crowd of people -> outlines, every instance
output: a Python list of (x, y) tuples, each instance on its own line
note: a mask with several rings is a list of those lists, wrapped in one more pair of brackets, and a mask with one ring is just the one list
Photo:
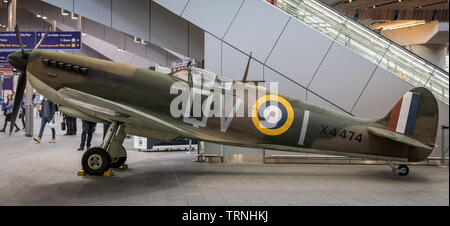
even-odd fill
[[(48, 143), (56, 143), (56, 127), (55, 116), (58, 111), (58, 106), (50, 100), (41, 95), (37, 91), (33, 95), (33, 107), (36, 113), (35, 117), (42, 119), (38, 136), (32, 139), (38, 144), (41, 142), (46, 125), (50, 128), (52, 136)], [(92, 137), (95, 131), (97, 123), (88, 121), (82, 120), (82, 125), (81, 142), (79, 148), (76, 150), (83, 151), (86, 146), (88, 150), (91, 146)], [(7, 95), (6, 100), (0, 99), (0, 102), (3, 103), (3, 113), (5, 117), (3, 128), (0, 132), (5, 132), (7, 127), (8, 122), (12, 122), (12, 115), (14, 103), (14, 93)], [(61, 129), (66, 131), (65, 136), (73, 136), (77, 134), (77, 119), (63, 113), (63, 120), (61, 124)], [(24, 98), (20, 107), (18, 119), (22, 122), (23, 130), (25, 130), (26, 121), (25, 120), (25, 109), (26, 99)], [(15, 122), (15, 132), (17, 133), (20, 129)], [(104, 124), (104, 132), (105, 134), (108, 126), (108, 124)]]

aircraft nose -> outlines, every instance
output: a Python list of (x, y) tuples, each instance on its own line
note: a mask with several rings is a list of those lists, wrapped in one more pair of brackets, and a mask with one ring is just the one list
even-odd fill
[(26, 67), (27, 61), (27, 57), (24, 57), (20, 51), (18, 51), (13, 53), (12, 53), (8, 55), (7, 59), (10, 65), (17, 69), (18, 70), (24, 72)]

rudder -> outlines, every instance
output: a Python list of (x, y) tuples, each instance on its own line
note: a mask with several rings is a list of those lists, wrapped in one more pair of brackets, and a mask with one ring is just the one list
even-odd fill
[[(439, 115), (438, 104), (436, 99), (432, 93), (427, 89), (423, 87), (417, 87), (407, 92), (403, 96), (383, 119), (375, 121), (379, 124), (382, 124), (386, 129), (394, 132), (399, 133), (419, 141), (427, 146), (434, 147), (438, 128)], [(424, 160), (431, 154), (432, 150), (425, 150), (421, 148), (411, 147), (409, 152), (408, 161), (415, 162)]]

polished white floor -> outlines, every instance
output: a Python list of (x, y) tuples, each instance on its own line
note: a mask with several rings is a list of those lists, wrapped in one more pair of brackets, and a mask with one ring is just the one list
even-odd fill
[[(78, 120), (78, 135), (67, 137), (58, 127), (57, 131), (56, 144), (49, 144), (50, 131), (47, 127), (41, 144), (36, 144), (21, 131), (9, 138), (6, 133), (0, 133), (0, 205), (223, 205), (444, 205), (449, 206), (449, 168), (418, 166), (410, 166), (410, 175), (406, 177), (395, 176), (387, 166), (365, 166), (286, 164), (225, 164), (192, 162), (197, 156), (183, 152), (161, 152), (157, 153), (139, 152), (132, 149), (132, 139), (126, 139), (124, 146), (128, 149), (128, 163), (130, 168), (115, 170), (114, 177), (76, 176), (77, 171), (81, 168), (81, 159), (83, 152), (76, 151), (80, 140), (80, 120)], [(98, 125), (93, 144), (99, 144), (102, 133), (102, 125)], [(38, 132), (40, 121), (35, 122), (35, 135)], [(0, 127), (4, 119), (0, 116)]]

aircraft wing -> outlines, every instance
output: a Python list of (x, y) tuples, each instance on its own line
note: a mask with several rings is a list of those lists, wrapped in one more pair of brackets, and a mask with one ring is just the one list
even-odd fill
[[(161, 119), (153, 115), (122, 104), (69, 88), (63, 88), (58, 91), (58, 96), (71, 106), (72, 110), (74, 107), (76, 111), (80, 111), (92, 118), (97, 118), (106, 121), (110, 121), (114, 120), (126, 123), (128, 129), (138, 131), (136, 135), (153, 137), (159, 139), (170, 140), (180, 136), (185, 137), (191, 137), (196, 134), (192, 131), (188, 131), (175, 125), (170, 122)], [(149, 136), (150, 133), (153, 136)]]

